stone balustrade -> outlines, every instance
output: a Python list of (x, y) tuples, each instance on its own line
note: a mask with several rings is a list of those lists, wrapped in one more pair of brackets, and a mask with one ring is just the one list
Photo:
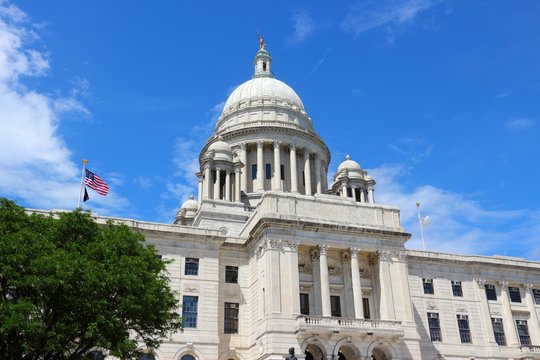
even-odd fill
[(297, 318), (297, 332), (319, 332), (323, 331), (353, 333), (361, 333), (369, 335), (388, 337), (404, 337), (404, 332), (401, 321), (379, 320), (356, 319), (335, 317), (312, 316), (302, 315)]
[(523, 346), (520, 346), (522, 354), (531, 354), (536, 356), (540, 355), (540, 345), (521, 345)]

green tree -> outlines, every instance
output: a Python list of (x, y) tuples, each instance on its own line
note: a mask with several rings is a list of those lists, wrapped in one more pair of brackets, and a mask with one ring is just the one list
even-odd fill
[(171, 332), (181, 329), (181, 319), (177, 311), (178, 305), (176, 297), (169, 287), (169, 281), (166, 275), (166, 263), (156, 258), (154, 247), (145, 244), (143, 235), (133, 231), (125, 225), (120, 225), (109, 222), (105, 225), (97, 225), (88, 213), (78, 210), (46, 216), (26, 213), (24, 209), (4, 198), (0, 198), (0, 359), (80, 359), (91, 350), (100, 349), (104, 354), (126, 359), (135, 358), (139, 355), (137, 341), (142, 341), (150, 348), (157, 348), (161, 340)]

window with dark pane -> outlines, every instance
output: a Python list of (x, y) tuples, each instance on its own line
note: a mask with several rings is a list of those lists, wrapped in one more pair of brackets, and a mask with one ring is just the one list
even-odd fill
[(236, 266), (225, 266), (225, 282), (228, 283), (238, 283), (238, 267)]
[(427, 313), (431, 341), (442, 341), (441, 329), (440, 327), (439, 314), (437, 313)]
[(305, 293), (300, 293), (300, 311), (302, 315), (309, 315), (310, 311), (309, 310), (309, 294)]
[(423, 282), (423, 286), (424, 294), (434, 294), (433, 279), (423, 278), (422, 281)]
[(471, 343), (471, 337), (468, 318), (468, 315), (457, 315), (458, 328), (459, 330), (460, 335), (461, 343)]
[(334, 317), (341, 317), (341, 308), (340, 297), (338, 296), (332, 296), (330, 297), (331, 303), (331, 316)]
[(458, 297), (463, 297), (462, 285), (461, 281), (452, 281), (451, 284), (452, 284), (452, 288), (453, 296)]
[(182, 326), (185, 328), (196, 328), (197, 326), (198, 296), (183, 296), (182, 313)]
[(525, 320), (516, 320), (516, 325), (521, 345), (531, 345), (531, 342), (528, 328), (527, 321)]
[(367, 298), (363, 298), (362, 301), (363, 303), (364, 319), (371, 319), (369, 303), (369, 299)]
[(199, 263), (199, 259), (197, 258), (186, 258), (185, 263), (185, 275), (198, 275)]
[(540, 289), (532, 289), (535, 304), (540, 305)]
[(224, 334), (238, 334), (238, 323), (239, 303), (230, 303), (226, 302), (224, 306), (225, 306), (224, 311)]
[(491, 284), (486, 284), (485, 287), (485, 291), (487, 300), (491, 300), (495, 301), (497, 300), (496, 289), (495, 291), (495, 286)]
[(495, 339), (498, 345), (501, 346), (506, 346), (506, 342), (504, 329), (503, 322), (502, 318), (492, 318), (492, 322)]
[(268, 180), (272, 178), (272, 175), (271, 164), (267, 163), (266, 165), (265, 163), (265, 178)]
[(281, 180), (285, 180), (285, 167), (282, 163), (280, 166), (280, 174)]
[(514, 302), (521, 303), (521, 298), (520, 289), (517, 287), (510, 287), (508, 288), (511, 302)]
[(256, 179), (257, 175), (257, 166), (256, 164), (252, 164), (251, 169), (251, 178), (252, 180)]

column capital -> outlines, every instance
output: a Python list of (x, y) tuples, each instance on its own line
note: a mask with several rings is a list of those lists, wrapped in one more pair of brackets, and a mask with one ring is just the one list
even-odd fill
[(526, 292), (531, 292), (533, 287), (534, 287), (534, 284), (530, 283), (524, 283), (523, 285), (523, 289), (524, 288)]
[(277, 141), (273, 141), (273, 145), (275, 149), (279, 149), (282, 143), (283, 142), (279, 141), (275, 140)]
[(239, 148), (240, 146), (240, 149), (244, 151), (247, 150), (247, 143), (243, 142), (245, 143), (240, 143)]
[(496, 283), (498, 284), (498, 286), (502, 289), (507, 289), (508, 287), (508, 281), (500, 281)]
[(399, 261), (404, 262), (405, 262), (408, 256), (408, 252), (406, 251), (396, 251), (394, 252)]
[(214, 167), (215, 171), (219, 171), (223, 170), (219, 167), (215, 167), (215, 169)]
[(380, 250), (378, 251), (377, 252), (377, 256), (378, 254), (379, 261), (390, 261), (391, 259), (391, 251), (387, 250)]
[(258, 148), (262, 149), (264, 145), (264, 141), (262, 140), (258, 140), (257, 143), (257, 148)]
[(325, 255), (327, 255), (327, 251), (329, 247), (328, 245), (320, 245), (318, 246), (320, 254), (321, 255), (327, 256)]
[(288, 241), (288, 242), (290, 249), (296, 252), (298, 250), (298, 246), (299, 244), (297, 242), (293, 241)]
[(357, 257), (360, 251), (360, 248), (356, 247), (353, 247), (349, 248), (350, 255), (353, 257)]
[(296, 151), (297, 148), (295, 144), (289, 144), (289, 150), (292, 151)]
[(476, 278), (474, 279), (476, 283), (479, 288), (484, 288), (485, 286), (486, 280), (481, 278)]

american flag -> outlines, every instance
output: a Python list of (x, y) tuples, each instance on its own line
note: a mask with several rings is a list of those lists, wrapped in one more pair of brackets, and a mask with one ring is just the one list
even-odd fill
[(94, 190), (99, 194), (105, 196), (109, 193), (109, 188), (108, 186), (102, 178), (90, 171), (86, 169), (85, 170), (85, 185)]

